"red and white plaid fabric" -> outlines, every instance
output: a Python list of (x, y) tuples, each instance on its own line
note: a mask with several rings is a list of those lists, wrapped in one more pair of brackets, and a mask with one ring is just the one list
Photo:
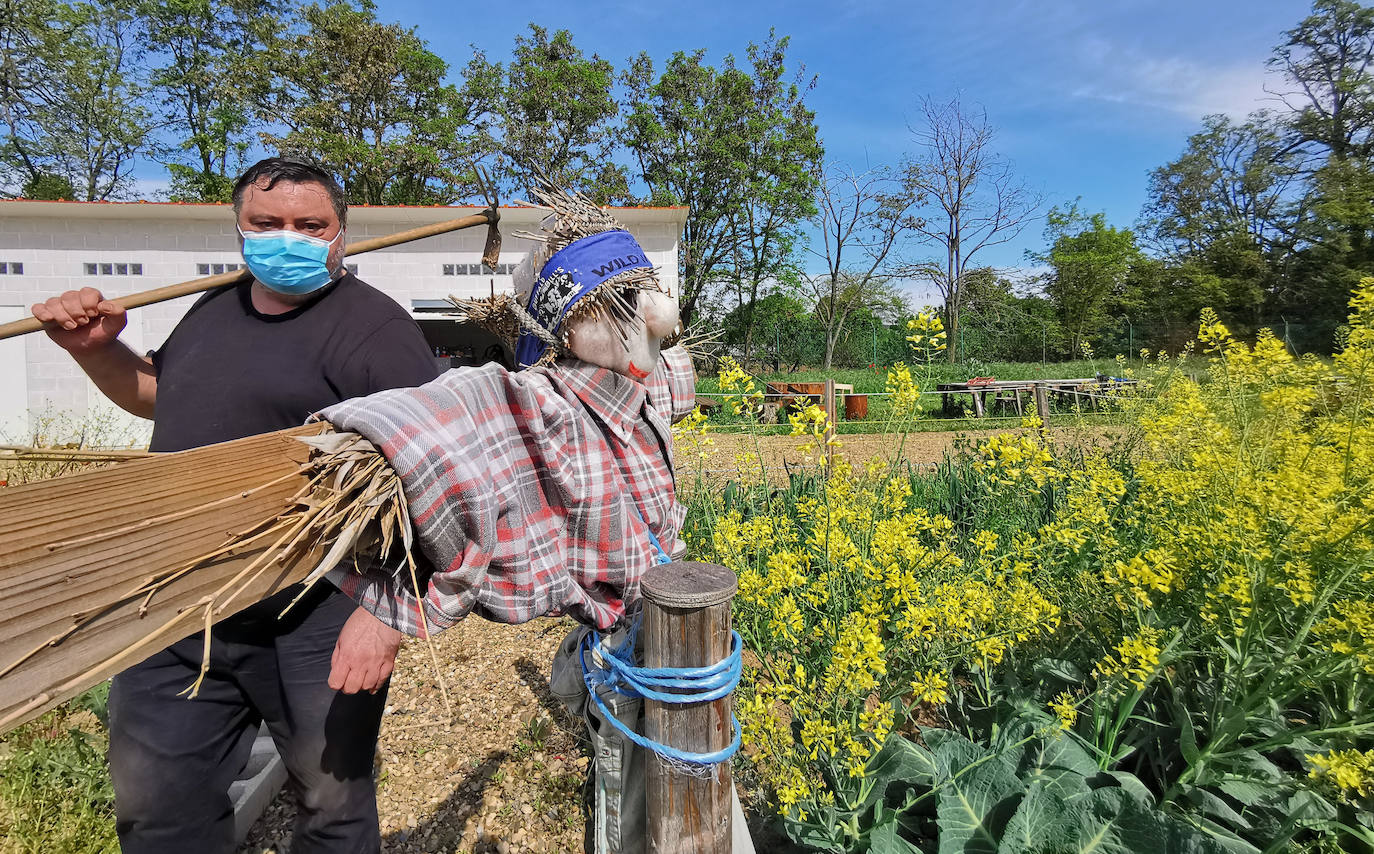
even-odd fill
[[(675, 496), (670, 425), (691, 411), (696, 400), (691, 359), (681, 347), (664, 350), (658, 369), (642, 382), (577, 360), (565, 360), (552, 367), (510, 372), (495, 365), (453, 370), (418, 388), (392, 390), (337, 404), (319, 413), (339, 430), (357, 432), (376, 444), (402, 479), (421, 552), (433, 567), (421, 602), (431, 631), (446, 629), (471, 612), (499, 622), (520, 623), (540, 616), (566, 614), (602, 630), (615, 624), (639, 595), (639, 581), (655, 560), (646, 524), (671, 556), (682, 552), (677, 538), (686, 512)], [(382, 621), (414, 636), (424, 631), (408, 573), (375, 567), (359, 573), (351, 569), (335, 569), (328, 578)]]

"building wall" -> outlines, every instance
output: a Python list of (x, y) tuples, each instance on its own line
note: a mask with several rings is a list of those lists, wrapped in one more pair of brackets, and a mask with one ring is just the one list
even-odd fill
[[(114, 297), (204, 276), (198, 264), (241, 264), (232, 215), (227, 206), (115, 204), (95, 205), (0, 201), (0, 321), (28, 315), (29, 305), (65, 291), (90, 286)], [(78, 423), (99, 417), (119, 422), (110, 429), (134, 433), (133, 442), (147, 435), (147, 423), (124, 415), (108, 415), (112, 408), (63, 351), (38, 332), (0, 345), (0, 418), (0, 441), (29, 441), (33, 432), (53, 423)], [(486, 230), (480, 226), (350, 258), (359, 276), (410, 310), (414, 300), (437, 300), (448, 296), (475, 297), (512, 289), (510, 275), (443, 275), (444, 264), (478, 265)], [(677, 245), (681, 212), (622, 208), (615, 215), (633, 232), (662, 272), (664, 282), (676, 293)], [(355, 208), (350, 211), (348, 240), (384, 235), (466, 213), (439, 209)], [(196, 298), (192, 296), (133, 310), (123, 339), (141, 352), (159, 347)], [(514, 265), (524, 257), (530, 242), (513, 236), (513, 230), (537, 230), (538, 212), (533, 210), (503, 209), (501, 263)], [(99, 265), (91, 276), (85, 264), (112, 265), (107, 275)], [(141, 274), (133, 274), (133, 264), (141, 265)]]

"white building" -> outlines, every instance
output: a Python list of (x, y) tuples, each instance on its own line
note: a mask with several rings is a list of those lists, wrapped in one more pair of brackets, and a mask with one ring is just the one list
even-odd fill
[[(50, 202), (0, 199), (0, 323), (30, 316), (29, 305), (68, 290), (89, 286), (115, 297), (230, 270), (242, 263), (231, 207), (219, 204)], [(481, 358), (489, 341), (435, 314), (447, 296), (475, 297), (513, 288), (509, 271), (524, 257), (530, 242), (514, 236), (517, 231), (535, 231), (544, 212), (533, 207), (502, 208), (500, 228), (505, 240), (496, 274), (483, 272), (479, 262), (487, 228), (480, 226), (349, 258), (349, 268), (412, 312), (432, 345), (458, 363)], [(110, 406), (69, 357), (40, 332), (0, 341), (0, 442), (28, 442), (33, 432), (54, 418), (74, 424), (90, 419)], [(612, 212), (637, 238), (661, 273), (664, 283), (676, 294), (678, 238), (687, 214), (686, 208), (620, 208)], [(354, 206), (349, 209), (348, 238), (351, 242), (476, 213), (479, 208)], [(123, 339), (139, 353), (158, 348), (196, 298), (192, 296), (131, 311)], [(147, 422), (129, 421), (131, 432), (146, 435)]]

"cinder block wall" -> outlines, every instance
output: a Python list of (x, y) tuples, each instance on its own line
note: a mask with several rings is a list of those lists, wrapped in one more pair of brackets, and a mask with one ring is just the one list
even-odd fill
[[(91, 286), (113, 297), (205, 276), (201, 266), (241, 264), (231, 210), (227, 206), (132, 203), (57, 203), (0, 200), (0, 321), (28, 315), (28, 305), (67, 290)], [(109, 405), (68, 356), (40, 333), (0, 343), (0, 439), (20, 440), (29, 431), (29, 413), (59, 414), (77, 420)], [(444, 265), (477, 265), (486, 233), (479, 227), (354, 257), (357, 274), (410, 310), (415, 300), (440, 300), (451, 294), (470, 298), (512, 289), (510, 275), (444, 275)], [(673, 292), (677, 293), (677, 249), (684, 209), (625, 209), (614, 213), (635, 234)], [(467, 209), (389, 208), (351, 208), (348, 237), (351, 241), (386, 234), (466, 214)], [(193, 296), (132, 311), (125, 340), (143, 352), (160, 346), (194, 300)], [(528, 250), (529, 242), (512, 236), (515, 230), (537, 230), (538, 210), (507, 209), (503, 211), (503, 264), (517, 264)]]

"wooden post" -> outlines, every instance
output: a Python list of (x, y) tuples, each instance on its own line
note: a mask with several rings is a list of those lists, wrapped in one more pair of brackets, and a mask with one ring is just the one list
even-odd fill
[[(735, 573), (719, 565), (691, 562), (673, 562), (650, 569), (643, 581), (643, 618), (641, 637), (645, 667), (700, 667), (716, 664), (729, 656), (731, 649), (731, 599), (737, 588)], [(647, 793), (647, 851), (651, 854), (729, 854), (732, 850), (732, 781), (729, 761), (719, 764), (702, 777), (688, 776), (670, 767), (654, 753), (646, 761)], [(732, 708), (733, 694), (710, 702), (690, 704), (669, 704), (646, 699), (644, 709), (646, 738), (686, 752), (707, 753), (727, 748), (733, 740)]]
[(1032, 387), (1035, 403), (1036, 411), (1041, 421), (1042, 427), (1048, 428), (1050, 421), (1050, 411), (1047, 391), (1045, 386), (1040, 383), (1034, 383)]

